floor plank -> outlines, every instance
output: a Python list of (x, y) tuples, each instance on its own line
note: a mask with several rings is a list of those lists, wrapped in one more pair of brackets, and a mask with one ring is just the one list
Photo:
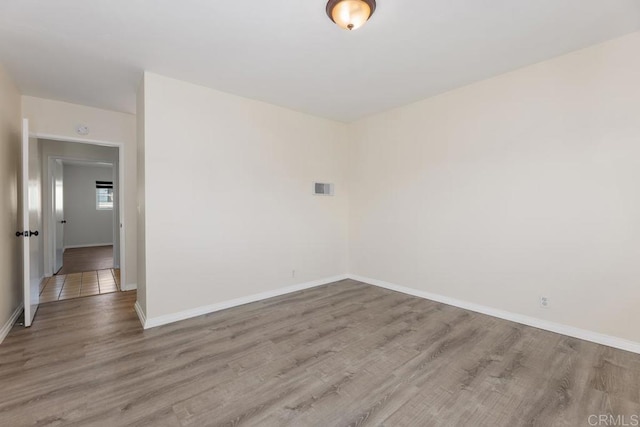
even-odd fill
[(586, 426), (590, 415), (611, 414), (629, 417), (640, 414), (640, 355), (629, 353), (352, 281), (343, 281), (143, 331), (134, 311), (135, 292), (119, 292), (41, 305), (31, 329), (15, 326), (0, 348), (0, 425), (193, 426), (211, 425), (284, 426), (525, 426)]

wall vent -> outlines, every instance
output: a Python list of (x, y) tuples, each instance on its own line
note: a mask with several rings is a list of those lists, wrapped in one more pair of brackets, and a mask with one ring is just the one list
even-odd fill
[(334, 184), (328, 183), (320, 183), (316, 182), (315, 184), (314, 182), (314, 195), (334, 196)]

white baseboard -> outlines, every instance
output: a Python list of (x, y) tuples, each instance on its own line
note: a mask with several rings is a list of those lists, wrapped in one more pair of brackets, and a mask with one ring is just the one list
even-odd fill
[(113, 246), (113, 245), (112, 241), (108, 243), (100, 243), (90, 244), (70, 245), (66, 246), (63, 248), (63, 252), (67, 250), (68, 249), (79, 248), (92, 247), (109, 246)]
[(20, 303), (18, 307), (13, 312), (10, 317), (0, 330), (0, 345), (6, 337), (10, 331), (23, 310), (23, 303)]
[(442, 303), (514, 322), (564, 335), (640, 354), (640, 343), (613, 336), (603, 334), (541, 319), (489, 307), (441, 295), (410, 288), (379, 280), (350, 274), (348, 278), (376, 286), (410, 295)]
[(142, 326), (146, 329), (146, 325), (145, 327), (146, 321), (146, 317), (138, 301), (135, 302), (134, 308), (137, 314)]
[(145, 318), (138, 305), (136, 309), (145, 330), (147, 329), (206, 314), (238, 306), (282, 295), (323, 285), (343, 280), (349, 278), (346, 274), (326, 278), (269, 291), (218, 303), (152, 318)]

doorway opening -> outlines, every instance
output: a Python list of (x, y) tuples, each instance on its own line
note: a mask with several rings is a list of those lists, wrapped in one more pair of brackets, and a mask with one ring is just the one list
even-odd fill
[(45, 238), (45, 267), (48, 273), (40, 285), (40, 303), (50, 302), (121, 291), (120, 199), (120, 148), (92, 144), (41, 139), (43, 166), (43, 176), (46, 181), (43, 186)]

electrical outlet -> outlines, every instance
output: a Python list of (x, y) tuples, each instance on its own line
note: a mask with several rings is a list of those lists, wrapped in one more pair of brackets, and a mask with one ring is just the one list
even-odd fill
[(541, 308), (548, 309), (550, 306), (550, 302), (549, 298), (545, 296), (541, 296), (539, 300), (539, 303)]
[(291, 277), (294, 278), (295, 278), (296, 274), (296, 270), (294, 268), (292, 271)]

